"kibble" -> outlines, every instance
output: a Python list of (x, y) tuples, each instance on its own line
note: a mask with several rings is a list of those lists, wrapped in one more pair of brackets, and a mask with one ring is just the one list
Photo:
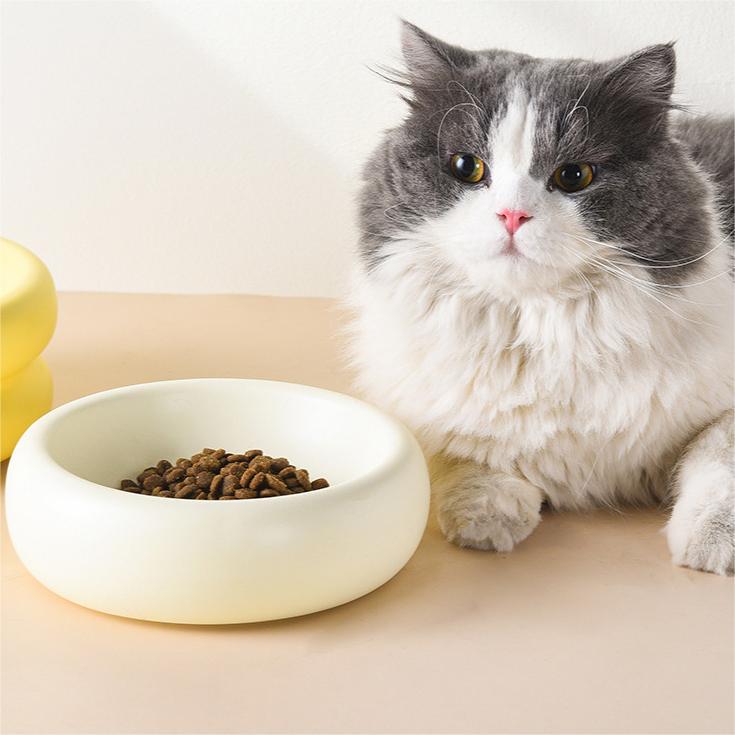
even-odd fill
[(222, 449), (205, 448), (188, 458), (179, 458), (173, 463), (163, 458), (155, 466), (147, 467), (135, 479), (125, 479), (120, 482), (120, 489), (127, 492), (168, 498), (206, 500), (232, 500), (261, 498), (307, 492), (329, 487), (328, 480), (321, 478), (310, 480), (308, 472), (291, 464), (287, 458), (266, 456), (262, 450), (255, 449), (240, 453), (229, 453)]

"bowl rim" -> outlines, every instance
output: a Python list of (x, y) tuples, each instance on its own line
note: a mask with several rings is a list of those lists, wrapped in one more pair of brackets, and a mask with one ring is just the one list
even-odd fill
[[(259, 503), (246, 505), (260, 507), (263, 501), (282, 501), (300, 498), (302, 502), (322, 502), (319, 498), (326, 499), (337, 493), (342, 494), (372, 484), (373, 480), (395, 470), (404, 458), (412, 443), (419, 443), (403, 422), (361, 399), (344, 393), (297, 382), (250, 378), (218, 377), (197, 377), (136, 383), (98, 391), (72, 400), (53, 409), (35, 421), (19, 440), (16, 450), (31, 442), (44, 449), (42, 458), (46, 466), (56, 473), (73, 478), (76, 485), (95, 492), (106, 491), (108, 499), (119, 498), (118, 502), (141, 502), (152, 501), (162, 503), (172, 500), (185, 500), (127, 492), (120, 489), (94, 482), (72, 472), (56, 460), (48, 450), (46, 438), (54, 425), (66, 415), (86, 406), (104, 400), (113, 395), (136, 391), (152, 390), (156, 387), (188, 384), (215, 383), (237, 383), (264, 384), (291, 391), (306, 391), (324, 396), (332, 400), (353, 405), (374, 415), (396, 434), (396, 448), (389, 451), (383, 461), (361, 474), (317, 491), (262, 498), (257, 498)], [(11, 456), (8, 469), (9, 474), (15, 457), (23, 453), (15, 451)], [(217, 506), (221, 503), (197, 503), (197, 506)], [(185, 504), (169, 503), (172, 508), (185, 507)], [(228, 502), (220, 504), (226, 507), (233, 504)]]

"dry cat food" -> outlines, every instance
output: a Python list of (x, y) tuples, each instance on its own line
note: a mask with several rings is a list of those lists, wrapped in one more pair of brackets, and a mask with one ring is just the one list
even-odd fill
[(256, 449), (240, 454), (227, 453), (224, 449), (205, 449), (188, 459), (180, 458), (173, 464), (164, 458), (154, 467), (148, 467), (137, 476), (137, 481), (126, 479), (121, 482), (120, 489), (129, 492), (185, 499), (214, 500), (249, 499), (303, 493), (328, 487), (329, 483), (322, 478), (311, 481), (307, 470), (295, 468), (285, 457), (273, 458)]

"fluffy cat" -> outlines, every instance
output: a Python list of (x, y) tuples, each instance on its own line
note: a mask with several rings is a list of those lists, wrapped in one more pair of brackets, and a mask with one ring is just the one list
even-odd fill
[(733, 122), (679, 114), (670, 100), (676, 71), (672, 45), (658, 45), (610, 62), (540, 59), (504, 50), (470, 51), (447, 44), (404, 22), (403, 49), (407, 72), (388, 74), (403, 90), (409, 113), (401, 125), (387, 131), (362, 172), (360, 261), (352, 295), (351, 352), (362, 392), (411, 426), (435, 461), (433, 488), (440, 526), (446, 537), (458, 545), (506, 552), (529, 535), (540, 521), (543, 502), (560, 509), (649, 502), (674, 504), (666, 534), (675, 563), (722, 574), (733, 573), (735, 512), (733, 453), (733, 317), (731, 259), (733, 220)]

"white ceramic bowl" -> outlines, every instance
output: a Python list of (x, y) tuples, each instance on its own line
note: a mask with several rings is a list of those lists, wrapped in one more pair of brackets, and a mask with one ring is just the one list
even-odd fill
[[(135, 385), (91, 395), (57, 408), (35, 422), (20, 439), (9, 465), (6, 492), (7, 523), (15, 549), (30, 573), (55, 593), (82, 605), (113, 614), (156, 621), (203, 624), (249, 622), (288, 617), (325, 609), (358, 598), (386, 582), (406, 564), (418, 545), (426, 525), (429, 501), (429, 482), (425, 461), (416, 440), (403, 425), (367, 404), (345, 395), (297, 384), (239, 379), (196, 379)], [(207, 446), (237, 451), (258, 447), (330, 480), (332, 487), (304, 494), (228, 502), (184, 500), (132, 494), (115, 489), (120, 481), (163, 458), (187, 457)]]

